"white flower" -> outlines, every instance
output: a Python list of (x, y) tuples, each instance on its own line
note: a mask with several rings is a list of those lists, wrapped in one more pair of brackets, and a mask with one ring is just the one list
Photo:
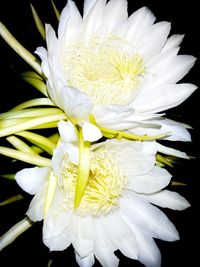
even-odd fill
[[(110, 0), (106, 5), (106, 0), (85, 0), (83, 18), (73, 1), (69, 0), (61, 15), (58, 30), (58, 38), (50, 25), (46, 25), (46, 34), (47, 50), (41, 46), (36, 52), (42, 60), (42, 69), (47, 78), (48, 91), (51, 98), (56, 104), (66, 112), (67, 116), (81, 123), (88, 121), (88, 115), (92, 114), (99, 126), (110, 129), (125, 130), (129, 129), (135, 133), (147, 134), (170, 132), (168, 139), (186, 141), (190, 140), (190, 136), (184, 125), (162, 118), (162, 114), (157, 113), (179, 105), (194, 92), (197, 87), (189, 83), (177, 84), (188, 72), (195, 62), (195, 58), (187, 55), (177, 55), (183, 35), (173, 35), (168, 38), (171, 26), (168, 22), (161, 22), (154, 24), (156, 18), (146, 6), (138, 10), (128, 17), (127, 8), (127, 0)], [(99, 134), (94, 139), (99, 139)]]
[[(61, 122), (59, 126), (62, 142), (55, 150), (52, 160), (52, 168), (42, 168), (37, 167), (22, 170), (16, 174), (16, 181), (26, 192), (35, 195), (27, 212), (28, 217), (33, 221), (39, 221), (44, 219), (43, 232), (43, 241), (50, 250), (65, 250), (71, 243), (74, 248), (78, 264), (83, 267), (93, 266), (95, 256), (104, 267), (118, 266), (119, 261), (114, 252), (118, 249), (127, 257), (138, 260), (147, 266), (152, 267), (160, 266), (161, 259), (159, 250), (152, 238), (158, 238), (163, 240), (172, 241), (179, 239), (178, 233), (175, 227), (163, 213), (151, 203), (158, 206), (178, 210), (186, 209), (190, 204), (178, 194), (164, 189), (170, 181), (171, 176), (166, 170), (155, 165), (155, 155), (157, 151), (157, 142), (135, 142), (110, 140), (91, 146), (90, 174), (85, 192), (77, 209), (74, 209), (74, 202), (79, 162), (76, 135), (69, 123)], [(57, 184), (52, 203), (46, 204), (49, 192), (50, 176), (56, 178)], [(159, 147), (164, 151), (166, 149)]]

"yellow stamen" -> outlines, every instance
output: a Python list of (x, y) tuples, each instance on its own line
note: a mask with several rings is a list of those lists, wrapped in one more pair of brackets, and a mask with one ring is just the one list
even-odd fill
[(141, 56), (136, 54), (130, 56), (128, 52), (122, 51), (120, 46), (124, 45), (124, 41), (116, 37), (111, 36), (103, 43), (96, 37), (88, 40), (87, 43), (82, 43), (66, 44), (62, 65), (65, 73), (66, 73), (66, 81), (67, 85), (80, 89), (92, 97), (94, 103), (99, 104), (126, 104), (132, 101), (138, 90), (136, 90), (139, 86), (146, 71), (144, 62)]
[[(85, 216), (89, 214), (95, 216), (102, 214), (107, 214), (110, 210), (118, 205), (119, 198), (123, 193), (125, 187), (127, 183), (127, 178), (123, 174), (118, 165), (114, 155), (112, 154), (103, 147), (91, 152), (90, 167), (89, 178), (88, 176), (87, 184), (84, 190), (84, 193), (78, 207), (76, 208), (76, 212), (81, 216)], [(65, 198), (62, 205), (64, 209), (69, 210), (74, 210), (74, 201), (76, 188), (77, 184), (78, 174), (78, 166), (70, 162), (68, 155), (66, 154), (63, 158), (61, 173), (59, 178), (58, 185), (61, 191), (65, 194)]]

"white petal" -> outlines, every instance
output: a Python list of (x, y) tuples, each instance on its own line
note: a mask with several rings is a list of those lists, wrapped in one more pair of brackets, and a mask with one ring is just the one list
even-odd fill
[(84, 7), (83, 18), (84, 18), (88, 15), (92, 8), (96, 3), (98, 0), (85, 0), (84, 3)]
[(178, 47), (182, 41), (184, 37), (184, 35), (175, 34), (173, 35), (169, 38), (168, 39), (166, 43), (162, 49), (162, 53), (163, 53), (170, 50), (171, 49)]
[(175, 141), (191, 141), (191, 137), (190, 134), (186, 128), (185, 130), (185, 125), (181, 123), (167, 119), (163, 118), (157, 118), (157, 120), (151, 120), (143, 121), (143, 125), (141, 124), (137, 127), (133, 128), (131, 131), (136, 134), (143, 135), (147, 134), (148, 135), (157, 135), (164, 134), (168, 133), (169, 134), (161, 139)]
[(63, 162), (65, 154), (66, 155), (68, 156), (70, 161), (74, 164), (77, 165), (79, 161), (79, 152), (78, 147), (72, 144), (68, 143), (61, 143), (56, 149), (55, 148), (53, 152), (52, 163), (52, 167), (54, 171), (55, 175), (59, 175), (63, 168), (62, 164), (66, 162)]
[(138, 111), (136, 112), (150, 112), (155, 113), (166, 110), (179, 105), (180, 104), (190, 96), (197, 88), (195, 85), (191, 84), (169, 84), (167, 85), (163, 85), (155, 88), (151, 90), (145, 91), (144, 93), (140, 94), (138, 98), (134, 101), (133, 102), (132, 106)]
[(111, 211), (108, 216), (103, 216), (100, 218), (109, 236), (112, 241), (124, 255), (130, 258), (134, 259), (138, 259), (138, 249), (135, 235), (134, 234), (131, 229), (121, 217), (118, 211)]
[(29, 218), (34, 222), (43, 220), (44, 216), (44, 208), (46, 196), (47, 188), (48, 184), (47, 180), (40, 188), (36, 194), (33, 198), (30, 204), (27, 212), (26, 213)]
[(64, 197), (65, 197), (64, 194), (57, 189), (54, 199), (45, 219), (44, 224), (43, 237), (44, 239), (48, 239), (56, 237), (59, 237), (64, 231), (68, 227), (71, 214), (71, 213), (64, 210), (62, 206), (61, 207)]
[(97, 219), (95, 222), (94, 228), (95, 238), (95, 243), (94, 250), (95, 256), (101, 264), (102, 266), (107, 267), (117, 267), (119, 263), (119, 262), (118, 258), (114, 255), (114, 251), (117, 250), (117, 247), (113, 244), (108, 235), (108, 234), (100, 221)]
[(72, 242), (73, 246), (77, 253), (81, 258), (87, 257), (93, 250), (94, 248), (94, 235), (93, 222), (93, 218), (88, 216), (84, 217), (81, 217), (73, 213), (70, 219), (69, 229)]
[(146, 174), (138, 176), (133, 177), (130, 182), (128, 186), (128, 188), (135, 191), (135, 192), (148, 194), (156, 192), (162, 189), (168, 185), (171, 179), (171, 176), (169, 172), (164, 169), (163, 169), (156, 166), (153, 169)]
[(169, 208), (175, 210), (183, 210), (189, 207), (190, 207), (190, 203), (183, 197), (179, 194), (178, 193), (167, 190), (162, 190), (164, 191), (161, 191), (151, 195), (144, 195), (143, 197), (146, 199), (150, 202), (161, 207), (165, 208)]
[(62, 143), (60, 145), (55, 148), (57, 149), (54, 149), (53, 154), (51, 165), (54, 173), (57, 177), (59, 175), (62, 168), (62, 164), (65, 153), (65, 148), (66, 144)]
[(121, 170), (122, 170), (125, 175), (131, 178), (132, 177), (136, 175), (141, 175), (151, 170), (155, 164), (155, 160), (156, 146), (154, 142), (139, 142), (121, 141), (123, 142), (109, 140), (105, 144), (107, 150), (111, 152), (116, 158)]
[[(150, 66), (154, 63), (148, 63), (150, 64), (149, 73), (147, 74), (145, 79), (142, 85), (141, 91), (136, 100), (136, 102), (140, 99), (140, 100), (144, 97), (149, 94), (152, 94), (152, 97), (154, 97), (154, 91), (161, 90), (162, 92), (162, 87), (165, 86), (172, 85), (177, 82), (185, 76), (189, 71), (194, 64), (196, 59), (194, 57), (185, 55), (179, 55), (172, 58), (170, 55), (170, 60), (166, 60), (164, 56), (163, 60), (164, 58), (163, 65), (161, 60), (159, 64), (158, 63), (158, 67), (155, 65), (155, 67)], [(164, 55), (165, 54), (160, 54), (160, 60)], [(166, 53), (170, 53), (170, 51)], [(173, 66), (173, 68), (170, 67)], [(141, 104), (142, 106), (142, 101)]]
[(128, 19), (128, 32), (126, 37), (131, 43), (136, 44), (138, 43), (141, 44), (143, 40), (142, 40), (145, 35), (145, 33), (149, 32), (149, 30), (156, 19), (152, 12), (146, 7), (142, 7), (133, 13)]
[(75, 1), (68, 0), (67, 4), (64, 11), (63, 10), (63, 14), (61, 14), (61, 25), (59, 25), (59, 30), (58, 34), (60, 40), (61, 39), (63, 43), (64, 44), (68, 40), (72, 41), (76, 39), (78, 34), (79, 34), (81, 29), (82, 23), (82, 18), (79, 11), (74, 2)]
[[(155, 87), (161, 87), (165, 84), (172, 84), (177, 82), (183, 78), (189, 71), (193, 66), (195, 64), (196, 58), (192, 56), (184, 55), (179, 55), (169, 62), (170, 64), (165, 66), (165, 68), (163, 68), (158, 72), (160, 73), (152, 73), (152, 78), (151, 82), (149, 79), (149, 86), (148, 83), (146, 87), (143, 91), (143, 93), (147, 91), (148, 90), (154, 90)], [(170, 67), (173, 66), (173, 68)]]
[(66, 144), (65, 147), (65, 153), (67, 153), (69, 158), (69, 159), (73, 164), (78, 165), (79, 159), (79, 151), (78, 147), (70, 144)]
[(48, 55), (47, 50), (43, 47), (38, 47), (35, 52), (41, 59), (42, 60), (41, 64), (42, 70), (45, 75), (47, 78), (50, 77), (50, 72), (48, 60)]
[(62, 120), (58, 123), (58, 128), (62, 143), (63, 142), (68, 143), (73, 142), (77, 142), (78, 140), (76, 132), (75, 127), (71, 122), (67, 122)]
[(91, 110), (93, 105), (90, 97), (84, 93), (75, 88), (69, 87), (65, 86), (67, 87), (62, 87), (58, 96), (59, 98), (59, 106), (65, 111), (66, 115), (73, 118), (78, 120), (81, 119), (82, 119), (88, 116)]
[(85, 122), (82, 127), (83, 137), (84, 141), (88, 141), (93, 142), (99, 140), (102, 136), (102, 134), (99, 128), (93, 124), (91, 123)]
[(159, 52), (160, 52), (167, 39), (168, 36), (171, 28), (171, 24), (167, 22), (163, 21), (163, 22), (156, 23), (156, 24), (152, 26), (152, 33), (151, 35), (146, 37), (148, 41), (149, 42), (146, 42), (144, 47), (140, 50), (140, 53), (147, 59)]
[(68, 247), (71, 243), (70, 235), (69, 234), (68, 227), (70, 215), (71, 214), (62, 209), (62, 203), (64, 196), (61, 192), (57, 190), (54, 199), (50, 208), (44, 221), (43, 230), (43, 241), (46, 246), (52, 251), (59, 251), (63, 250)]
[(46, 167), (36, 167), (32, 168), (27, 168), (17, 172), (15, 178), (17, 182), (22, 189), (28, 193), (33, 195), (37, 193), (37, 192), (43, 184), (47, 181), (49, 172), (50, 172), (50, 169)]
[(93, 107), (92, 113), (96, 120), (98, 125), (105, 128), (121, 130), (122, 129), (127, 129), (132, 127), (135, 125), (134, 121), (129, 117), (134, 114), (134, 110), (132, 108), (118, 105), (106, 105), (108, 106), (102, 105), (97, 105)]
[[(154, 81), (155, 78), (155, 77), (159, 77), (159, 75), (165, 75), (166, 70), (171, 67), (172, 64), (175, 57), (176, 57), (179, 50), (176, 48), (172, 49), (168, 50), (170, 51), (165, 51), (167, 52), (160, 54), (162, 53), (157, 54), (149, 59), (147, 63), (148, 72), (144, 82), (143, 85), (143, 87), (148, 86), (149, 84), (149, 79), (151, 79), (150, 81)], [(153, 75), (154, 77), (151, 76)], [(153, 77), (154, 79), (152, 79)]]
[(107, 3), (103, 16), (103, 22), (101, 30), (101, 34), (105, 34), (104, 33), (108, 34), (112, 32), (117, 27), (121, 26), (122, 23), (126, 20), (127, 20), (128, 15), (127, 8), (127, 0), (111, 0)]
[(165, 119), (164, 121), (163, 119), (161, 126), (163, 131), (169, 132), (172, 134), (168, 137), (167, 137), (163, 139), (174, 141), (191, 141), (191, 136), (187, 129), (186, 130), (186, 125), (185, 125), (182, 123), (167, 119)]
[(185, 76), (194, 65), (196, 60), (196, 58), (192, 56), (186, 55), (179, 55), (175, 57), (173, 62), (172, 63), (173, 68), (169, 69), (168, 70), (165, 77), (163, 77), (167, 82), (172, 83), (178, 82), (180, 80)]
[(164, 146), (158, 143), (157, 144), (157, 148), (158, 152), (160, 152), (167, 155), (175, 156), (180, 158), (189, 159), (189, 158), (186, 153), (179, 150), (174, 149), (169, 147)]
[(139, 248), (139, 261), (142, 263), (147, 267), (160, 267), (161, 265), (161, 255), (159, 250), (154, 240), (150, 237), (145, 235), (141, 235), (140, 233), (136, 231), (136, 235)]
[(130, 220), (126, 221), (131, 228), (132, 230), (135, 234), (139, 251), (139, 255), (138, 260), (142, 263), (147, 267), (160, 267), (161, 263), (161, 255), (159, 250), (155, 242), (152, 237), (150, 237), (141, 233), (140, 229), (131, 223), (130, 224)]
[(89, 252), (89, 255), (85, 257), (80, 257), (77, 253), (75, 254), (77, 263), (80, 265), (78, 266), (85, 267), (92, 267), (94, 264), (95, 263), (94, 254), (92, 251), (90, 254)]
[(46, 246), (51, 250), (49, 251), (62, 251), (68, 247), (71, 243), (69, 233), (67, 228), (63, 230), (63, 232), (58, 236), (53, 236), (49, 238), (45, 238), (45, 233), (48, 232), (47, 227), (46, 229), (46, 224), (44, 224), (43, 229), (43, 241)]
[[(59, 236), (48, 238), (43, 238), (43, 241), (46, 246), (51, 250), (49, 251), (62, 251), (67, 248), (68, 248), (71, 243), (69, 233), (67, 228), (62, 232), (63, 233)], [(43, 233), (47, 231), (44, 223), (43, 229)]]
[(91, 36), (95, 35), (98, 31), (100, 28), (101, 30), (102, 23), (102, 19), (105, 7), (107, 1), (105, 0), (99, 0), (101, 1), (96, 1), (90, 10), (90, 11), (86, 17), (84, 17), (84, 27), (83, 34), (85, 39), (85, 36)]
[(58, 55), (58, 40), (56, 36), (55, 32), (50, 24), (45, 24), (46, 40), (48, 55), (49, 57)]
[(69, 3), (67, 3), (67, 5), (65, 7), (62, 11), (60, 17), (58, 29), (58, 37), (59, 39), (63, 38), (63, 37), (66, 27), (68, 19), (69, 19), (70, 13)]
[(168, 241), (174, 241), (179, 239), (179, 235), (175, 227), (169, 220), (164, 213), (157, 208), (151, 205), (134, 194), (132, 193), (125, 198), (121, 199), (120, 205), (123, 214), (127, 221), (131, 224), (135, 225), (144, 234), (149, 235), (156, 238)]

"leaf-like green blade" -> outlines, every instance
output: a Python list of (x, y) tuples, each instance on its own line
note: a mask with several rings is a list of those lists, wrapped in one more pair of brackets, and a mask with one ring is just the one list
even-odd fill
[(60, 18), (60, 13), (57, 8), (54, 2), (52, 1), (54, 0), (51, 0), (52, 5), (56, 16), (59, 22)]
[(47, 88), (45, 83), (43, 79), (38, 75), (34, 72), (30, 71), (26, 72), (23, 72), (21, 76), (23, 80), (24, 80), (30, 84), (35, 88), (40, 91), (40, 92), (46, 96), (48, 96), (47, 92)]
[(48, 98), (36, 98), (38, 99), (34, 99), (26, 101), (16, 106), (9, 111), (17, 111), (28, 108), (38, 106), (55, 106), (55, 104)]
[(2, 37), (14, 51), (26, 61), (35, 71), (41, 75), (43, 74), (40, 63), (38, 61), (29, 51), (22, 46), (8, 30), (2, 22), (0, 22), (0, 34)]
[(53, 154), (53, 150), (56, 148), (56, 144), (52, 142), (52, 141), (45, 137), (38, 134), (27, 131), (23, 131), (23, 132), (16, 133), (16, 135), (26, 138), (26, 139), (42, 149), (51, 155)]
[(0, 146), (0, 154), (4, 155), (5, 156), (9, 157), (25, 162), (38, 166), (45, 167), (50, 167), (51, 165), (51, 160), (47, 158), (39, 156), (40, 155), (35, 155), (31, 153), (22, 152), (17, 150), (8, 148), (6, 147)]
[[(55, 122), (57, 123), (59, 120), (66, 119), (66, 115), (63, 113), (59, 114), (52, 115), (46, 116), (44, 116), (40, 118), (35, 118), (28, 120), (24, 121), (24, 122), (13, 125), (9, 127), (0, 129), (0, 137), (1, 137), (13, 134), (26, 130), (36, 128), (45, 124)], [(48, 128), (46, 126), (42, 128)]]
[(40, 18), (32, 4), (30, 4), (33, 17), (37, 28), (39, 32), (44, 40), (46, 39), (45, 33), (45, 29), (43, 24), (42, 23)]
[(0, 201), (0, 206), (3, 206), (11, 204), (24, 198), (23, 197), (23, 196), (19, 194), (14, 196), (13, 196), (1, 202)]
[(24, 152), (31, 153), (37, 155), (37, 153), (29, 146), (24, 142), (22, 140), (15, 136), (10, 136), (5, 139), (11, 144), (18, 150)]
[(90, 151), (91, 143), (87, 141), (84, 141), (83, 138), (82, 129), (80, 129), (79, 136), (79, 156), (78, 175), (76, 187), (74, 203), (74, 207), (76, 210), (84, 194), (86, 186), (88, 181), (90, 170)]

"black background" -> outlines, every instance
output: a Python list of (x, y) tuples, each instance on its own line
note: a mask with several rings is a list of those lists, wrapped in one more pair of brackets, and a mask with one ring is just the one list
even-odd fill
[[(168, 117), (190, 124), (194, 128), (191, 132), (192, 138), (192, 143), (184, 143), (174, 142), (172, 147), (181, 149), (185, 151), (194, 158), (189, 161), (183, 161), (175, 165), (175, 168), (169, 170), (173, 175), (175, 180), (187, 183), (187, 187), (176, 187), (175, 190), (185, 196), (191, 203), (192, 207), (182, 212), (163, 210), (176, 226), (180, 234), (181, 240), (176, 242), (170, 243), (158, 240), (157, 243), (161, 251), (162, 257), (162, 267), (175, 267), (198, 266), (198, 254), (196, 250), (198, 239), (198, 223), (196, 214), (198, 213), (198, 182), (199, 176), (198, 167), (200, 128), (199, 112), (200, 94), (198, 89), (190, 98), (177, 108), (172, 109), (167, 112)], [(168, 20), (172, 22), (172, 29), (171, 34), (176, 33), (185, 34), (180, 54), (191, 54), (198, 58), (200, 55), (200, 20), (199, 9), (195, 0), (185, 1), (173, 1), (137, 0), (129, 1), (129, 10), (130, 14), (138, 8), (144, 6), (148, 6), (156, 16), (158, 21)], [(50, 253), (48, 249), (42, 243), (42, 224), (38, 223), (18, 238), (15, 242), (0, 253), (0, 266), (4, 267), (19, 266), (28, 266), (47, 267), (49, 257), (54, 259), (53, 267), (77, 266), (74, 257), (73, 249), (70, 247), (67, 251)], [(41, 95), (32, 88), (23, 82), (20, 78), (20, 73), (31, 68), (0, 38), (0, 112), (3, 112), (22, 102), (34, 97), (41, 97)], [(34, 52), (37, 46), (45, 45), (36, 29), (31, 14), (29, 0), (7, 1), (5, 0), (1, 2), (0, 11), (0, 19), (8, 28), (12, 33), (29, 51)], [(0, 200), (4, 200), (14, 194), (21, 193), (25, 196), (25, 199), (8, 206), (0, 207), (0, 236), (14, 224), (23, 218), (31, 198), (19, 189), (15, 182), (0, 178)], [(50, 23), (56, 28), (57, 21), (52, 10), (50, 0), (31, 0), (34, 6), (40, 15), (44, 22)], [(7, 158), (0, 156), (0, 174), (16, 171), (26, 166), (25, 164), (14, 162)], [(195, 66), (183, 80), (183, 82), (190, 82), (199, 86), (200, 76), (199, 72), (200, 66), (198, 59)], [(117, 254), (121, 259), (120, 266), (142, 266), (140, 263), (129, 260), (118, 253)], [(66, 2), (63, 0), (54, 0), (61, 11)], [(82, 2), (76, 1), (81, 10)], [(97, 262), (95, 266), (101, 266)], [(4, 144), (1, 140), (0, 144)]]

